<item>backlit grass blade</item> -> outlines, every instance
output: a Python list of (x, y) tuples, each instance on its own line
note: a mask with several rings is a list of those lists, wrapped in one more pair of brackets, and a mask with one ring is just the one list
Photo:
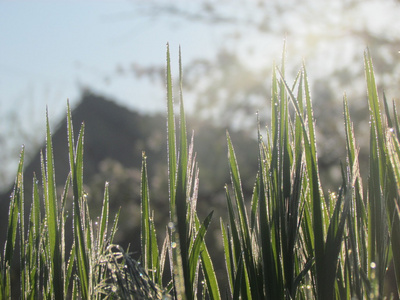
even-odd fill
[(74, 235), (74, 239), (76, 250), (75, 249), (76, 259), (76, 266), (78, 271), (80, 282), (80, 290), (83, 299), (88, 299), (90, 295), (89, 294), (89, 260), (87, 250), (85, 244), (85, 228), (82, 220), (81, 203), (83, 196), (83, 142), (84, 125), (83, 123), (78, 137), (76, 148), (74, 150), (74, 142), (72, 121), (70, 108), (68, 104), (67, 123), (68, 121), (68, 139), (70, 163), (70, 169), (73, 192), (73, 213)]
[[(310, 190), (310, 203), (312, 210), (312, 221), (313, 227), (312, 234), (314, 241), (316, 280), (318, 298), (324, 297), (331, 300), (334, 296), (334, 285), (336, 274), (336, 258), (334, 254), (338, 252), (341, 246), (344, 229), (345, 219), (348, 210), (346, 203), (343, 211), (333, 215), (329, 218), (329, 211), (325, 206), (325, 200), (322, 193), (320, 185), (317, 157), (315, 133), (313, 116), (311, 99), (306, 71), (303, 66), (304, 78), (304, 88), (306, 103), (306, 108), (307, 124), (303, 119), (302, 113), (297, 100), (292, 91), (284, 80), (282, 79), (291, 98), (302, 126), (307, 174), (308, 174), (308, 182)], [(328, 229), (326, 240), (324, 231)], [(332, 232), (332, 228), (338, 229)], [(331, 272), (325, 270), (330, 268)], [(335, 206), (338, 207), (338, 202)]]
[[(398, 208), (399, 208), (399, 202), (398, 198), (399, 196), (393, 200), (395, 204), (395, 211), (392, 216), (388, 216), (392, 219), (392, 230), (391, 235), (393, 258), (394, 266), (396, 275), (397, 287), (398, 293), (400, 293), (400, 256), (397, 250), (400, 248), (400, 216)], [(400, 144), (394, 132), (389, 129), (387, 133), (388, 152), (391, 164), (393, 168), (393, 172), (396, 186), (398, 191), (400, 191)]]
[[(175, 116), (174, 113), (174, 105), (172, 89), (172, 79), (170, 61), (169, 45), (167, 43), (167, 72), (166, 76), (167, 80), (167, 126), (168, 162), (168, 174), (169, 190), (170, 212), (170, 219), (172, 223), (171, 231), (171, 242), (174, 246), (172, 250), (172, 270), (174, 275), (175, 291), (178, 297), (186, 298), (186, 293), (191, 293), (192, 289), (188, 287), (189, 279), (189, 274), (184, 267), (188, 264), (182, 261), (180, 234), (183, 233), (183, 229), (187, 226), (181, 222), (181, 226), (179, 227), (176, 207), (177, 171), (176, 142)], [(182, 180), (178, 186), (182, 187)], [(187, 249), (185, 244), (182, 248)], [(185, 262), (187, 261), (187, 256), (185, 256)]]
[(106, 241), (108, 225), (109, 211), (109, 183), (107, 182), (106, 181), (105, 186), (103, 200), (102, 211), (99, 224), (97, 240), (98, 245), (97, 246), (99, 252), (101, 253), (104, 249), (106, 245)]
[(19, 226), (19, 214), (21, 198), (23, 193), (23, 174), (24, 152), (24, 148), (22, 148), (18, 167), (16, 180), (14, 186), (10, 199), (8, 218), (7, 238), (6, 239), (4, 249), (4, 255), (1, 262), (1, 296), (5, 298), (11, 298), (11, 279), (10, 268), (14, 254), (15, 244), (18, 230)]
[(218, 282), (212, 261), (207, 248), (203, 242), (203, 246), (200, 252), (202, 267), (202, 268), (206, 283), (209, 294), (210, 299), (216, 300), (221, 299), (220, 291), (219, 290)]
[(230, 240), (229, 254), (232, 260), (230, 263), (234, 274), (233, 279), (234, 283), (231, 290), (231, 294), (235, 295), (236, 288), (241, 293), (241, 297), (245, 299), (249, 297), (250, 292), (250, 287), (248, 284), (248, 280), (240, 280), (240, 287), (237, 286), (236, 282), (238, 282), (238, 277), (242, 278), (246, 278), (247, 269), (242, 267), (239, 272), (238, 268), (239, 260), (243, 258), (243, 253), (240, 233), (238, 227), (240, 227), (240, 222), (237, 222), (237, 215), (234, 209), (233, 203), (227, 185), (225, 188), (226, 192), (226, 196), (228, 208), (229, 224), (230, 224), (227, 231), (228, 237), (229, 242)]
[[(18, 208), (18, 224), (19, 234), (18, 232), (19, 240), (19, 255), (21, 270), (20, 283), (21, 291), (21, 295), (27, 296), (27, 294), (29, 279), (28, 280), (29, 275), (29, 271), (26, 266), (28, 260), (26, 256), (25, 235), (25, 215), (24, 192), (24, 186), (23, 165), (19, 171), (22, 173), (18, 173), (18, 178), (16, 199)], [(21, 159), (24, 160), (23, 156)]]
[(141, 249), (141, 261), (146, 271), (152, 268), (151, 259), (151, 249), (150, 226), (150, 214), (149, 201), (148, 182), (147, 178), (146, 157), (144, 153), (142, 153), (141, 189)]
[(233, 285), (233, 281), (235, 277), (235, 264), (234, 264), (236, 260), (233, 256), (232, 249), (230, 241), (228, 234), (228, 232), (223, 222), (223, 220), (221, 217), (220, 222), (221, 232), (223, 241), (224, 255), (226, 267), (226, 270), (228, 278), (229, 287), (232, 297)]
[[(236, 275), (232, 290), (233, 290), (233, 294), (232, 299), (241, 299), (240, 294), (241, 290), (243, 293), (242, 287), (242, 283), (245, 282), (242, 278), (243, 275), (244, 277), (243, 266), (243, 258), (244, 257), (240, 256), (238, 262), (238, 266)], [(251, 296), (248, 294), (250, 293), (242, 295), (243, 300), (244, 299), (247, 299)]]
[[(378, 279), (379, 295), (383, 294), (384, 277), (386, 272), (388, 255), (388, 243), (389, 239), (388, 232), (388, 222), (386, 212), (388, 208), (390, 212), (394, 212), (393, 200), (393, 191), (390, 186), (391, 179), (391, 170), (389, 165), (387, 165), (387, 157), (382, 120), (372, 62), (368, 49), (364, 56), (365, 70), (368, 94), (368, 100), (370, 115), (370, 175), (368, 184), (369, 198), (369, 225), (368, 229), (369, 235), (369, 259), (368, 263), (369, 267), (373, 262), (376, 266), (376, 274)], [(371, 272), (368, 277), (371, 279)]]
[(9, 213), (7, 235), (7, 237), (5, 245), (3, 265), (3, 270), (6, 270), (6, 265), (10, 266), (13, 257), (16, 239), (18, 226), (18, 214), (19, 210), (18, 199), (21, 195), (23, 167), (24, 159), (24, 148), (22, 148), (20, 155), (20, 159), (18, 167), (17, 175), (15, 183), (12, 194), (10, 198)]
[(266, 197), (266, 193), (265, 172), (263, 165), (264, 158), (262, 149), (260, 149), (259, 166), (260, 187), (259, 188), (259, 220), (260, 224), (261, 246), (262, 258), (263, 264), (264, 286), (266, 290), (266, 297), (272, 299), (279, 299), (283, 292), (283, 282), (278, 282), (278, 276), (277, 263), (275, 253), (275, 249), (273, 249), (274, 242), (272, 236), (273, 234), (268, 215), (268, 206)]
[(109, 240), (110, 242), (114, 240), (114, 237), (116, 233), (118, 227), (117, 227), (119, 219), (120, 213), (121, 208), (120, 208), (115, 215), (114, 219), (113, 224), (110, 231)]
[(243, 251), (244, 258), (250, 282), (252, 282), (252, 288), (251, 290), (252, 296), (257, 298), (263, 294), (262, 287), (262, 280), (259, 276), (253, 254), (258, 249), (253, 249), (254, 244), (251, 243), (250, 229), (250, 225), (248, 221), (243, 194), (239, 170), (234, 150), (231, 139), (227, 132), (228, 156), (232, 185), (235, 197), (235, 206), (238, 220), (237, 227), (241, 245), (236, 251), (240, 250)]
[[(203, 223), (199, 229), (198, 230), (196, 237), (194, 238), (193, 245), (190, 252), (188, 261), (189, 265), (188, 264), (189, 268), (190, 282), (192, 285), (192, 289), (194, 285), (195, 287), (194, 283), (196, 276), (197, 266), (199, 261), (200, 253), (203, 247), (204, 243), (204, 237), (205, 235), (212, 218), (213, 212), (211, 212), (205, 219)], [(195, 294), (195, 292), (193, 289), (193, 294)]]
[(181, 91), (179, 122), (180, 127), (179, 136), (179, 153), (176, 180), (176, 191), (175, 200), (177, 223), (177, 228), (179, 236), (180, 248), (182, 261), (186, 295), (187, 299), (192, 299), (194, 296), (193, 286), (194, 282), (191, 277), (191, 271), (192, 266), (189, 257), (189, 243), (191, 242), (189, 238), (189, 230), (191, 230), (190, 218), (187, 217), (188, 208), (187, 203), (187, 198), (188, 194), (187, 187), (188, 180), (187, 176), (188, 166), (187, 164), (188, 160), (187, 135), (184, 108), (182, 97), (182, 80), (181, 57), (179, 53), (180, 85), (180, 93)]
[(141, 233), (142, 253), (142, 264), (152, 280), (160, 284), (161, 280), (159, 256), (156, 235), (153, 218), (150, 214), (150, 200), (148, 186), (147, 170), (146, 157), (143, 152), (142, 158), (141, 199), (142, 229)]
[(25, 274), (25, 278), (27, 289), (26, 296), (24, 297), (31, 299), (35, 299), (39, 297), (40, 283), (39, 285), (40, 268), (41, 268), (39, 259), (40, 234), (41, 220), (40, 207), (39, 190), (36, 175), (34, 174), (32, 187), (33, 185), (32, 201), (29, 219), (29, 226), (28, 235), (25, 267), (27, 274)]
[(350, 202), (350, 206), (348, 218), (349, 238), (349, 249), (347, 257), (349, 257), (349, 262), (352, 266), (352, 272), (348, 279), (354, 287), (352, 294), (361, 299), (363, 297), (364, 289), (362, 285), (361, 278), (360, 269), (366, 269), (366, 261), (361, 261), (361, 258), (366, 257), (367, 249), (366, 240), (367, 240), (365, 224), (366, 224), (367, 218), (362, 192), (362, 185), (358, 162), (358, 152), (356, 149), (353, 125), (350, 118), (347, 97), (345, 96), (343, 101), (344, 121), (346, 138), (347, 160), (349, 171), (355, 181), (353, 192), (353, 201)]
[(64, 289), (63, 285), (64, 275), (60, 247), (61, 239), (59, 227), (57, 198), (54, 168), (53, 148), (51, 139), (52, 139), (49, 125), (48, 112), (46, 112), (46, 159), (45, 166), (46, 176), (43, 184), (46, 186), (46, 194), (44, 195), (45, 201), (45, 210), (48, 238), (48, 248), (51, 261), (51, 275), (53, 278), (53, 282), (52, 286), (54, 294), (59, 296), (63, 295)]
[(394, 122), (396, 133), (397, 139), (399, 139), (400, 141), (400, 123), (397, 111), (397, 109), (394, 99), (392, 105), (393, 108)]
[[(385, 183), (386, 187), (385, 188), (387, 200), (388, 215), (391, 246), (393, 258), (392, 258), (395, 271), (397, 287), (397, 293), (400, 293), (400, 254), (398, 250), (400, 247), (400, 218), (397, 208), (399, 207), (400, 199), (400, 191), (395, 173), (399, 166), (399, 160), (392, 160), (395, 156), (390, 154), (394, 152), (390, 150), (393, 144), (399, 143), (398, 135), (396, 135), (394, 126), (398, 127), (398, 120), (397, 115), (394, 115), (393, 120), (390, 114), (386, 97), (384, 93), (383, 103), (385, 110), (386, 127), (385, 146), (387, 166), (386, 169), (387, 175)], [(394, 112), (396, 112), (395, 105), (394, 106)], [(398, 158), (398, 151), (397, 156)]]
[(167, 66), (166, 70), (167, 88), (167, 133), (168, 155), (168, 170), (169, 178), (168, 176), (169, 184), (169, 191), (170, 207), (170, 211), (171, 217), (175, 217), (175, 209), (176, 173), (176, 163), (177, 165), (176, 156), (176, 143), (175, 126), (174, 105), (172, 87), (172, 79), (170, 61), (170, 57), (169, 46), (167, 43)]

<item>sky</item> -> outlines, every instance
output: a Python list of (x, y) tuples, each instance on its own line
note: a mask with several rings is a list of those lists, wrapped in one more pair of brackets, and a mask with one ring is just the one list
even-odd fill
[[(287, 38), (288, 53), (297, 68), (306, 60), (310, 77), (319, 78), (340, 64), (345, 65), (350, 62), (355, 52), (362, 65), (362, 54), (367, 46), (358, 40), (351, 40), (347, 32), (348, 28), (362, 28), (369, 25), (373, 30), (398, 37), (400, 33), (399, 3), (391, 0), (376, 1), (368, 0), (354, 10), (345, 10), (335, 1), (326, 1), (307, 0), (308, 5), (299, 5), (293, 0), (285, 0), (284, 13), (277, 14), (276, 8), (265, 6), (262, 11), (253, 5), (253, 10), (244, 13), (246, 1), (223, 1), (222, 11), (243, 21), (239, 24), (229, 24), (230, 28), (201, 21), (194, 16), (190, 18), (179, 17), (174, 13), (168, 12), (167, 8), (177, 3), (188, 12), (196, 13), (207, 8), (206, 1), (188, 1), (90, 0), (18, 1), (0, 0), (0, 133), (0, 142), (3, 153), (13, 151), (12, 155), (0, 155), (0, 163), (3, 169), (15, 169), (18, 153), (13, 146), (24, 144), (33, 148), (32, 140), (41, 142), (40, 134), (44, 129), (46, 105), (53, 125), (65, 116), (67, 98), (74, 107), (80, 99), (81, 93), (85, 88), (114, 99), (118, 103), (144, 113), (165, 112), (165, 86), (158, 80), (134, 77), (131, 71), (133, 65), (146, 66), (165, 66), (166, 44), (170, 45), (173, 72), (176, 78), (178, 70), (178, 47), (182, 47), (182, 61), (184, 65), (196, 58), (212, 58), (222, 46), (237, 49), (253, 68), (271, 66), (280, 59), (283, 42)], [(247, 25), (257, 18), (264, 18), (272, 33), (260, 36), (257, 30)], [(233, 32), (240, 37), (240, 45), (234, 36), (228, 36)], [(0, 189), (3, 183), (0, 175)]]
[(205, 32), (200, 23), (183, 25), (166, 14), (158, 12), (154, 2), (118, 0), (108, 1), (8, 1), (0, 0), (0, 130), (10, 132), (10, 136), (2, 143), (2, 147), (14, 150), (13, 160), (0, 158), (2, 166), (15, 166), (19, 155), (12, 145), (30, 144), (25, 134), (14, 134), (10, 128), (13, 122), (18, 122), (22, 132), (35, 135), (44, 130), (45, 111), (47, 105), (51, 122), (56, 123), (65, 116), (67, 98), (73, 107), (78, 103), (83, 89), (88, 88), (97, 93), (110, 97), (120, 104), (145, 113), (161, 112), (165, 110), (165, 87), (158, 81), (152, 81), (147, 78), (137, 78), (127, 73), (132, 64), (164, 66), (166, 59), (166, 43), (170, 45), (172, 63), (176, 74), (178, 70), (177, 58), (179, 46), (184, 50), (183, 61), (197, 57), (211, 55), (219, 39), (217, 33), (213, 30)]
[[(165, 64), (165, 50), (167, 41), (171, 46), (171, 53), (176, 53), (179, 44), (184, 48), (190, 48), (190, 55), (207, 54), (207, 45), (213, 42), (213, 37), (208, 35), (193, 35), (194, 26), (177, 27), (173, 22), (166, 22), (165, 16), (151, 16), (146, 13), (146, 5), (138, 1), (127, 1), (115, 0), (113, 1), (0, 1), (0, 42), (1, 46), (0, 71), (1, 106), (17, 101), (24, 105), (28, 102), (34, 102), (37, 108), (44, 110), (44, 104), (49, 105), (49, 110), (57, 111), (60, 101), (63, 107), (68, 97), (74, 103), (79, 98), (81, 89), (87, 87), (123, 100), (130, 106), (143, 111), (161, 110), (163, 105), (158, 103), (158, 94), (154, 95), (154, 89), (142, 87), (146, 82), (136, 82), (130, 78), (128, 83), (113, 79), (118, 76), (116, 71), (118, 66), (128, 66), (134, 63), (161, 65)], [(197, 47), (191, 47), (196, 42)]]

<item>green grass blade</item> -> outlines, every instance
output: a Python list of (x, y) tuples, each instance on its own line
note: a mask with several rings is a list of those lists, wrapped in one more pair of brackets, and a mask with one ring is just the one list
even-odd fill
[(113, 223), (110, 233), (109, 237), (109, 241), (112, 242), (114, 240), (115, 232), (116, 234), (120, 213), (121, 207), (116, 214), (115, 214)]
[(172, 79), (170, 61), (170, 57), (169, 46), (167, 43), (167, 69), (166, 73), (167, 81), (167, 132), (168, 140), (167, 138), (168, 148), (168, 160), (169, 188), (170, 210), (171, 216), (175, 218), (175, 207), (176, 175), (176, 143), (175, 126), (174, 105), (172, 89)]
[[(212, 218), (213, 212), (211, 212), (205, 219), (203, 223), (199, 229), (193, 243), (189, 257), (189, 261), (190, 281), (192, 287), (196, 276), (196, 272), (198, 263), (199, 262), (200, 252), (204, 246), (204, 237), (205, 235)], [(193, 293), (195, 292), (194, 290)]]
[[(233, 286), (233, 295), (232, 299), (240, 299), (241, 290), (242, 284), (244, 281), (243, 279), (242, 281), (242, 276), (244, 276), (243, 265), (243, 257), (241, 256), (239, 257), (237, 273), (235, 277), (235, 280)], [(243, 297), (242, 295), (243, 299), (247, 299), (247, 297)]]
[(28, 286), (29, 280), (29, 271), (27, 268), (27, 264), (29, 263), (29, 259), (26, 255), (25, 234), (25, 220), (24, 197), (24, 182), (22, 170), (24, 166), (21, 166), (21, 170), (19, 170), (17, 182), (17, 190), (16, 197), (18, 209), (18, 219), (19, 227), (18, 225), (19, 232), (18, 237), (19, 235), (19, 256), (21, 269), (20, 282), (21, 293), (25, 298), (27, 295)]
[(33, 185), (32, 202), (29, 220), (29, 226), (27, 251), (26, 256), (28, 259), (27, 265), (25, 267), (29, 268), (29, 276), (27, 284), (29, 288), (29, 297), (34, 299), (39, 297), (40, 283), (39, 279), (40, 267), (39, 253), (40, 241), (41, 238), (40, 233), (41, 221), (40, 207), (39, 190), (36, 176), (34, 173), (33, 181)]
[[(243, 194), (239, 170), (233, 146), (228, 132), (227, 134), (228, 152), (228, 157), (230, 169), (231, 179), (235, 197), (235, 204), (238, 220), (237, 230), (240, 237), (240, 245), (237, 249), (235, 245), (235, 251), (243, 251), (243, 252), (248, 279), (252, 284), (251, 292), (253, 297), (257, 298), (264, 294), (262, 280), (257, 270), (257, 263), (255, 262), (253, 253), (258, 250), (252, 242), (250, 233), (251, 227), (248, 221)], [(235, 253), (236, 257), (239, 257), (239, 253)], [(235, 216), (231, 213), (230, 219)]]
[(103, 252), (106, 246), (105, 242), (106, 242), (109, 214), (109, 184), (107, 181), (105, 184), (104, 195), (103, 200), (102, 211), (99, 224), (98, 235), (97, 240), (98, 244), (98, 248), (99, 254)]
[[(4, 297), (5, 299), (11, 297), (11, 279), (10, 268), (12, 261), (14, 253), (15, 244), (19, 227), (21, 226), (20, 222), (19, 212), (21, 208), (21, 203), (23, 195), (23, 174), (24, 152), (24, 148), (22, 148), (18, 167), (16, 179), (12, 193), (10, 199), (8, 218), (7, 238), (6, 239), (4, 249), (4, 255), (1, 260), (1, 292), (0, 296)], [(19, 246), (24, 248), (24, 243)], [(23, 237), (19, 239), (23, 241)]]
[(220, 222), (221, 232), (223, 241), (224, 255), (228, 280), (230, 291), (232, 297), (233, 291), (233, 281), (235, 276), (234, 274), (235, 266), (234, 264), (235, 260), (232, 253), (231, 247), (230, 240), (228, 236), (227, 230), (223, 222), (223, 220), (221, 217)]
[(142, 166), (141, 189), (141, 234), (142, 252), (142, 256), (141, 261), (147, 273), (154, 268), (152, 260), (153, 256), (152, 252), (154, 248), (157, 248), (157, 245), (152, 245), (151, 223), (150, 214), (150, 204), (148, 183), (147, 172), (146, 157), (144, 153), (142, 155)]
[(56, 297), (63, 297), (64, 287), (63, 288), (64, 273), (62, 267), (62, 261), (60, 247), (61, 240), (59, 227), (57, 199), (54, 166), (53, 148), (48, 116), (48, 112), (46, 112), (46, 164), (45, 162), (46, 179), (43, 185), (46, 185), (45, 204), (45, 218), (47, 226), (48, 242), (47, 246), (49, 251), (51, 262), (51, 269), (53, 280), (53, 292)]
[(159, 249), (157, 243), (157, 237), (156, 230), (154, 222), (154, 210), (152, 213), (150, 227), (151, 255), (152, 266), (151, 273), (151, 278), (155, 278), (152, 280), (157, 283), (160, 286), (162, 286), (162, 277), (165, 260), (162, 256), (160, 257)]
[(190, 262), (189, 253), (189, 244), (190, 242), (189, 237), (190, 225), (187, 216), (187, 186), (188, 180), (187, 176), (188, 164), (187, 166), (188, 158), (187, 137), (185, 116), (182, 95), (182, 78), (181, 59), (181, 55), (179, 52), (180, 80), (180, 93), (181, 97), (180, 102), (180, 112), (179, 119), (180, 123), (179, 146), (179, 158), (176, 179), (176, 187), (175, 202), (177, 222), (177, 230), (179, 235), (180, 253), (182, 261), (186, 295), (187, 299), (192, 299), (194, 295), (193, 289), (195, 284), (191, 277), (191, 268), (193, 267)]
[(211, 258), (208, 251), (207, 247), (204, 247), (202, 251), (200, 252), (202, 267), (205, 279), (209, 294), (210, 299), (216, 300), (221, 299), (220, 291), (219, 290), (218, 281), (216, 275)]
[[(398, 293), (400, 293), (400, 255), (397, 250), (399, 249), (400, 245), (400, 223), (399, 200), (394, 197), (393, 201), (395, 205), (395, 211), (392, 218), (392, 225), (391, 240), (392, 244), (393, 260), (395, 271), (396, 276), (397, 286)], [(396, 135), (393, 130), (388, 130), (387, 135), (388, 152), (391, 164), (393, 171), (394, 179), (397, 191), (400, 192), (400, 144), (398, 139)]]
[(354, 290), (353, 294), (355, 294), (361, 299), (364, 292), (361, 281), (360, 266), (365, 269), (367, 264), (360, 261), (360, 257), (365, 257), (367, 245), (366, 244), (366, 230), (365, 226), (367, 219), (362, 193), (361, 177), (360, 177), (358, 161), (358, 152), (355, 146), (355, 141), (353, 125), (351, 121), (350, 116), (347, 99), (345, 95), (343, 103), (344, 119), (346, 139), (347, 159), (349, 170), (355, 180), (354, 189), (354, 197), (350, 204), (350, 211), (348, 217), (348, 222), (351, 256), (352, 257), (351, 261), (353, 273), (349, 280), (354, 281)]
[(73, 275), (72, 277), (73, 271), (73, 269), (75, 265), (74, 263), (75, 261), (75, 244), (73, 244), (71, 249), (69, 258), (67, 263), (66, 270), (64, 292), (64, 296), (68, 294), (69, 285), (72, 278), (72, 282), (73, 280)]
[(397, 108), (394, 100), (393, 99), (392, 105), (393, 109), (394, 121), (396, 133), (397, 139), (400, 140), (400, 122), (398, 117)]
[[(393, 198), (393, 191), (390, 186), (391, 169), (387, 164), (387, 151), (386, 147), (380, 108), (372, 61), (369, 51), (367, 50), (364, 56), (365, 70), (368, 93), (368, 100), (370, 115), (370, 175), (368, 188), (369, 190), (369, 225), (368, 229), (369, 235), (369, 247), (368, 266), (375, 262), (379, 288), (379, 293), (383, 295), (384, 281), (384, 277), (386, 272), (388, 255), (388, 242), (389, 238), (388, 233), (386, 210), (389, 209), (390, 212), (394, 212), (393, 201), (386, 201)], [(371, 280), (372, 273), (368, 276)]]
[(74, 150), (74, 142), (72, 121), (70, 108), (68, 104), (67, 123), (68, 121), (68, 134), (70, 165), (70, 169), (73, 191), (73, 214), (74, 234), (76, 261), (76, 265), (80, 281), (80, 288), (82, 299), (89, 299), (89, 261), (85, 244), (85, 232), (84, 223), (82, 219), (83, 214), (81, 204), (83, 197), (83, 141), (84, 125), (83, 123), (78, 137), (78, 141), (76, 146), (76, 150)]
[[(238, 276), (245, 278), (247, 272), (246, 268), (241, 268), (240, 272), (237, 270), (240, 259), (243, 259), (243, 253), (241, 241), (241, 234), (238, 228), (238, 225), (240, 228), (240, 221), (237, 225), (237, 218), (233, 207), (233, 203), (227, 186), (225, 186), (227, 203), (228, 207), (228, 215), (230, 220), (229, 225), (230, 223), (227, 233), (231, 235), (227, 239), (231, 241), (229, 250), (232, 261), (228, 263), (232, 264), (232, 270), (236, 271), (233, 281), (237, 283)], [(241, 280), (241, 285), (239, 290), (241, 294), (241, 296), (247, 299), (250, 288), (248, 284), (248, 280)], [(235, 287), (232, 288), (235, 290)]]
[[(24, 147), (21, 151), (16, 180), (10, 200), (8, 221), (7, 238), (5, 244), (4, 256), (3, 265), (3, 270), (7, 269), (6, 265), (10, 266), (13, 256), (17, 233), (18, 225), (19, 202), (18, 199), (21, 193), (21, 187), (23, 170), (24, 156)], [(6, 279), (5, 275), (2, 279)]]

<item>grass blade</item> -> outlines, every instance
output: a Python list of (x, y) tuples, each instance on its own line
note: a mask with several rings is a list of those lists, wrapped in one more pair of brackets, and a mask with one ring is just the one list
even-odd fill
[(74, 150), (74, 145), (73, 128), (70, 108), (68, 103), (67, 123), (68, 121), (68, 142), (69, 146), (70, 168), (71, 178), (73, 190), (73, 214), (74, 234), (76, 261), (76, 266), (79, 274), (81, 295), (83, 299), (88, 299), (90, 295), (89, 288), (89, 259), (87, 255), (87, 250), (85, 244), (85, 234), (84, 221), (81, 219), (83, 215), (82, 211), (81, 202), (83, 199), (83, 187), (82, 189), (83, 181), (83, 143), (84, 125), (83, 123), (78, 137), (78, 141), (76, 146), (76, 150)]

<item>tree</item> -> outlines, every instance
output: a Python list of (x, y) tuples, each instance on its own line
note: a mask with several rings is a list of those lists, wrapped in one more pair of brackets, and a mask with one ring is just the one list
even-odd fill
[[(333, 165), (337, 166), (336, 171), (327, 173), (340, 175), (338, 160), (344, 150), (342, 123), (342, 96), (346, 92), (358, 136), (366, 137), (365, 126), (367, 113), (363, 59), (363, 51), (368, 47), (374, 59), (379, 91), (381, 96), (385, 86), (386, 95), (394, 96), (398, 92), (399, 66), (395, 63), (399, 58), (400, 39), (396, 31), (400, 9), (397, 1), (367, 1), (347, 0), (324, 2), (310, 0), (296, 1), (242, 1), (232, 3), (214, 3), (210, 1), (190, 5), (153, 3), (145, 7), (142, 13), (154, 16), (169, 16), (177, 27), (196, 22), (204, 25), (204, 34), (221, 31), (214, 56), (210, 58), (200, 57), (184, 64), (184, 91), (186, 100), (192, 101), (191, 112), (200, 118), (210, 120), (228, 128), (233, 127), (248, 128), (253, 133), (256, 122), (255, 114), (270, 97), (270, 80), (274, 62), (279, 66), (284, 42), (286, 39), (286, 58), (285, 72), (287, 77), (294, 79), (304, 60), (309, 75), (315, 110), (315, 116), (322, 136), (330, 137), (319, 141), (322, 166), (328, 169)], [(164, 66), (136, 66), (131, 70), (136, 77), (146, 75), (164, 84)], [(269, 119), (269, 112), (262, 111), (261, 117)], [(363, 144), (368, 140), (363, 137), (358, 143)], [(360, 153), (364, 158), (368, 153)]]

